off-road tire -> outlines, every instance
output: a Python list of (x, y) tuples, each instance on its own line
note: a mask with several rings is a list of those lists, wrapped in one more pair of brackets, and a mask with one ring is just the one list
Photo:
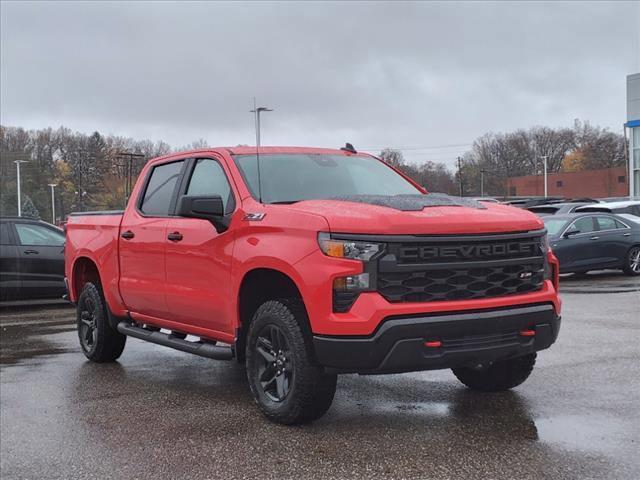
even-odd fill
[(473, 390), (488, 392), (495, 392), (507, 390), (515, 387), (521, 384), (528, 378), (532, 371), (536, 360), (536, 354), (532, 353), (527, 355), (496, 362), (483, 369), (463, 368), (456, 368), (452, 369), (453, 373), (464, 385)]
[(126, 337), (110, 326), (105, 301), (100, 287), (93, 283), (86, 283), (78, 299), (76, 311), (77, 319), (78, 336), (83, 353), (89, 360), (99, 363), (112, 362), (119, 358), (125, 348)]
[[(255, 312), (248, 331), (246, 345), (246, 370), (251, 391), (260, 410), (267, 418), (275, 422), (288, 425), (309, 423), (321, 417), (330, 407), (335, 393), (337, 376), (325, 373), (317, 363), (314, 354), (310, 332), (304, 330), (307, 320), (306, 312), (300, 301), (289, 299), (265, 301)], [(258, 350), (258, 346), (264, 347), (265, 332), (275, 331), (281, 332), (279, 344), (286, 344), (286, 353), (282, 352), (287, 364), (284, 368), (291, 376), (288, 382), (288, 393), (279, 400), (273, 398), (261, 381), (260, 369), (271, 368), (268, 361)]]
[(636, 270), (633, 268), (635, 256), (640, 254), (640, 245), (635, 245), (630, 248), (625, 257), (625, 261), (623, 269), (624, 273), (631, 276), (636, 276), (640, 275), (640, 269)]

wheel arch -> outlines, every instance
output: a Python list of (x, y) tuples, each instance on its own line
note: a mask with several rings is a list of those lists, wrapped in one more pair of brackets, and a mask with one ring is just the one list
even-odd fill
[(236, 355), (239, 361), (243, 361), (246, 335), (256, 309), (266, 301), (286, 298), (299, 301), (305, 315), (300, 323), (301, 328), (306, 335), (311, 335), (311, 330), (308, 314), (300, 288), (291, 276), (277, 269), (260, 267), (252, 269), (246, 272), (241, 281), (237, 299), (238, 332), (236, 342)]
[(99, 286), (101, 285), (101, 277), (96, 263), (90, 258), (85, 256), (81, 256), (75, 260), (72, 271), (72, 278), (70, 284), (72, 298), (77, 300), (85, 284), (90, 282), (95, 283)]

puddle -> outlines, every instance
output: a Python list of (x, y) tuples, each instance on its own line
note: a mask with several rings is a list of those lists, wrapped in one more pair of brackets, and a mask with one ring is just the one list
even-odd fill
[(590, 416), (586, 417), (576, 415), (574, 416), (560, 416), (541, 419), (535, 421), (540, 441), (561, 445), (574, 450), (607, 453), (619, 453), (622, 445), (628, 442), (629, 434), (627, 424), (613, 417), (601, 416)]

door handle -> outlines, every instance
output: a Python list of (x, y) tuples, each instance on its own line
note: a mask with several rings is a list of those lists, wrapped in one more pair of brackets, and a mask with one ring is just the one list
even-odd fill
[(29, 249), (24, 251), (25, 254), (39, 254), (39, 251), (31, 249)]
[(594, 236), (589, 238), (591, 239), (589, 240), (596, 240), (600, 238), (599, 236)]
[(624, 233), (623, 236), (628, 237), (632, 234), (629, 233)]
[(134, 238), (135, 234), (131, 231), (129, 230), (122, 233), (121, 236), (123, 239), (127, 239), (128, 240)]
[(180, 241), (183, 239), (183, 235), (179, 232), (175, 231), (177, 232), (175, 232), (168, 234), (167, 239), (175, 242)]

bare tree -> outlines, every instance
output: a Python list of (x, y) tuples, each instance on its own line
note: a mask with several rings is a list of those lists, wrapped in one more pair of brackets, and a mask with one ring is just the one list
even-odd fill
[(385, 148), (380, 152), (379, 157), (391, 166), (398, 167), (402, 166), (405, 162), (402, 152), (398, 150), (390, 148)]

